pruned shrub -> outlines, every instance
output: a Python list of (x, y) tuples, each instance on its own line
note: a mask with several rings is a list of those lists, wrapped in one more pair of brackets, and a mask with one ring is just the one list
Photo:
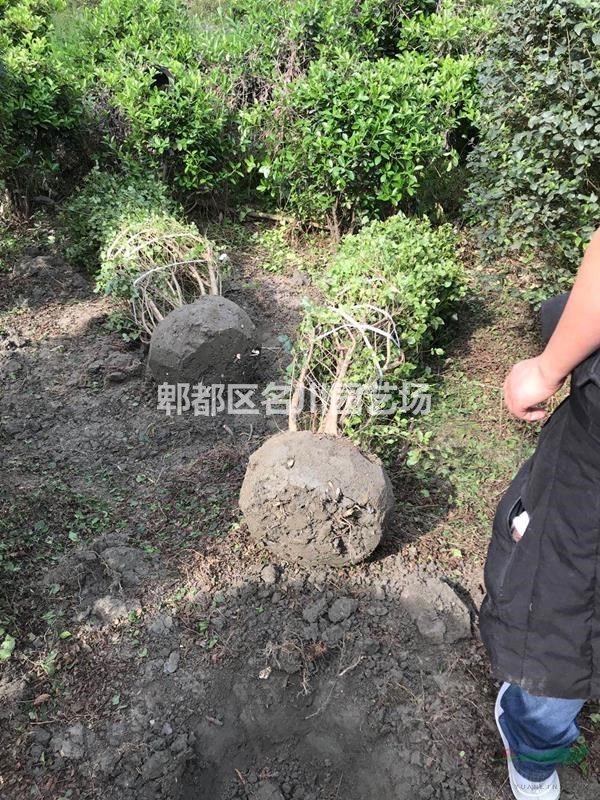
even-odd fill
[(363, 421), (369, 416), (362, 395), (357, 399), (355, 388), (375, 389), (402, 355), (390, 315), (384, 309), (362, 306), (308, 307), (300, 330), (291, 384), (292, 393), (289, 406), (289, 430), (272, 437), (251, 457), (240, 494), (240, 506), (251, 535), (263, 543), (278, 557), (305, 564), (322, 563), (338, 566), (361, 561), (369, 555), (380, 542), (393, 505), (393, 495), (390, 481), (378, 457), (360, 452), (357, 445), (341, 435), (350, 431), (353, 439), (360, 441), (357, 430), (348, 427), (348, 419)]
[(65, 254), (71, 263), (93, 272), (100, 266), (100, 253), (116, 235), (121, 227), (145, 220), (158, 210), (167, 213), (177, 213), (179, 209), (165, 185), (151, 172), (133, 172), (111, 173), (95, 168), (86, 177), (79, 188), (66, 203), (62, 211), (61, 220), (66, 235)]
[(30, 195), (52, 191), (56, 188), (59, 171), (64, 170), (60, 178), (65, 179), (65, 170), (76, 170), (85, 159), (76, 151), (85, 120), (81, 98), (76, 90), (62, 72), (59, 63), (54, 59), (50, 42), (52, 27), (51, 15), (65, 6), (64, 0), (5, 0), (0, 17), (0, 171), (0, 179), (4, 182), (17, 206), (27, 211)]
[(469, 160), (473, 176), (467, 209), (478, 226), (481, 250), (490, 257), (506, 255), (533, 263), (528, 272), (528, 296), (535, 301), (569, 286), (583, 249), (600, 217), (600, 112), (596, 90), (600, 82), (600, 4), (595, 0), (525, 0), (508, 4), (501, 13), (498, 34), (491, 40), (486, 60), (480, 69), (481, 105), (478, 121), (482, 139)]
[[(307, 304), (294, 349), (292, 376), (294, 388), (290, 413), (291, 430), (307, 428), (314, 432), (343, 433), (357, 444), (381, 455), (387, 454), (397, 447), (410, 424), (409, 405), (421, 402), (414, 394), (424, 393), (431, 374), (432, 356), (441, 356), (447, 336), (445, 328), (457, 315), (459, 304), (466, 292), (466, 281), (459, 255), (459, 239), (449, 224), (435, 229), (427, 219), (414, 219), (398, 214), (382, 222), (373, 222), (356, 234), (347, 235), (318, 282), (328, 303), (320, 305)], [(359, 387), (358, 396), (348, 387)], [(310, 400), (308, 413), (305, 402)]]
[(297, 80), (268, 104), (245, 114), (245, 142), (249, 152), (247, 165), (263, 177), (259, 189), (271, 195), (306, 221), (328, 219), (336, 230), (388, 214), (417, 193), (423, 171), (434, 169), (443, 174), (458, 162), (457, 151), (448, 144), (448, 136), (470, 112), (473, 89), (473, 60), (467, 56), (436, 59), (414, 52), (405, 53), (396, 58), (362, 62), (349, 52), (338, 52), (335, 58), (322, 59), (311, 64), (306, 77)]
[(217, 260), (211, 243), (193, 225), (181, 222), (173, 216), (155, 213), (135, 223), (124, 223), (101, 253), (101, 266), (96, 283), (97, 290), (129, 301), (135, 323), (147, 336), (151, 336), (157, 325), (173, 310), (190, 303), (205, 295), (221, 295), (221, 283)]
[(149, 338), (157, 324), (174, 309), (194, 301), (205, 294), (220, 295), (220, 274), (213, 246), (193, 224), (182, 221), (183, 212), (169, 194), (164, 184), (152, 172), (122, 173), (108, 173), (94, 168), (62, 211), (62, 222), (66, 233), (65, 252), (71, 262), (96, 273), (96, 290), (122, 302), (113, 316), (112, 325), (129, 338), (144, 335)]
[(347, 235), (318, 282), (333, 303), (351, 305), (359, 303), (384, 308), (393, 319), (403, 357), (403, 371), (406, 376), (418, 370), (434, 349), (438, 350), (444, 339), (444, 327), (455, 317), (458, 304), (466, 292), (465, 274), (459, 255), (459, 238), (450, 224), (434, 227), (428, 219), (410, 218), (400, 212), (384, 221), (374, 221), (355, 234)]

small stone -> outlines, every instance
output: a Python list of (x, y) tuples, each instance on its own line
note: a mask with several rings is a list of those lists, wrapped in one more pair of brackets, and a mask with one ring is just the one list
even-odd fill
[(172, 735), (173, 731), (173, 729), (169, 723), (165, 723), (162, 729), (162, 733), (164, 736), (168, 736)]
[(385, 600), (386, 594), (385, 596), (385, 591), (384, 587), (380, 585), (376, 585), (373, 591), (373, 599), (381, 601)]
[(126, 373), (119, 371), (115, 371), (108, 373), (106, 377), (106, 381), (110, 383), (119, 383), (124, 382), (126, 378)]
[(325, 629), (322, 635), (323, 641), (327, 644), (332, 645), (336, 644), (343, 638), (344, 632), (343, 628), (339, 625), (331, 625)]
[(302, 661), (299, 653), (294, 650), (284, 650), (279, 654), (278, 659), (279, 667), (285, 672), (289, 674), (294, 674), (300, 671), (302, 665)]
[(435, 614), (424, 609), (420, 614), (415, 617), (415, 621), (420, 634), (436, 643), (443, 643), (446, 631), (446, 627), (442, 619), (438, 618)]
[(358, 602), (356, 599), (348, 597), (343, 597), (336, 599), (329, 609), (328, 616), (332, 623), (338, 623), (350, 617), (355, 611), (358, 606)]
[(128, 368), (131, 364), (133, 359), (131, 353), (113, 352), (107, 360), (106, 367), (113, 370), (123, 370)]
[(379, 652), (380, 648), (380, 643), (373, 639), (366, 639), (363, 644), (363, 649), (366, 654), (370, 655), (374, 655)]
[(179, 666), (180, 654), (178, 650), (173, 650), (170, 654), (168, 658), (165, 662), (163, 667), (163, 671), (167, 674), (172, 674), (176, 672)]
[(311, 604), (304, 609), (302, 615), (304, 620), (309, 623), (313, 623), (327, 610), (327, 600), (324, 597)]
[(147, 631), (155, 636), (162, 636), (170, 633), (173, 627), (173, 617), (167, 614), (159, 613), (147, 623)]
[(188, 742), (187, 738), (185, 734), (181, 734), (176, 737), (172, 744), (170, 748), (171, 752), (178, 754), (184, 752), (188, 746)]
[(33, 730), (31, 734), (31, 738), (36, 742), (41, 745), (47, 745), (51, 738), (52, 738), (52, 734), (47, 730), (41, 727), (37, 727), (37, 728)]
[(412, 581), (405, 585), (401, 594), (401, 600), (403, 605), (413, 618), (421, 634), (436, 643), (452, 644), (470, 637), (471, 633), (470, 617), (468, 609), (449, 585), (437, 578), (431, 577), (424, 581)]
[(61, 733), (54, 735), (51, 741), (51, 746), (54, 752), (65, 758), (76, 760), (83, 758), (85, 751), (84, 742), (85, 732), (82, 723), (77, 723), (70, 726)]
[(263, 582), (268, 585), (272, 585), (276, 583), (277, 579), (277, 572), (275, 567), (273, 564), (269, 564), (262, 569), (260, 575)]
[(37, 744), (33, 744), (29, 750), (29, 756), (32, 762), (36, 762), (39, 761), (44, 751), (42, 746)]
[(370, 603), (366, 609), (367, 613), (371, 616), (384, 616), (388, 614), (389, 610), (386, 606), (381, 603)]
[(149, 570), (149, 561), (145, 553), (140, 549), (122, 545), (106, 548), (101, 554), (101, 559), (108, 571), (113, 574), (118, 576), (119, 583), (125, 586), (134, 586), (140, 583), (141, 579), (145, 577)]
[(167, 751), (160, 751), (152, 754), (147, 760), (142, 767), (142, 778), (145, 782), (157, 779), (166, 772), (173, 757)]
[(284, 800), (283, 796), (277, 785), (270, 781), (262, 781), (251, 796), (253, 800)]
[(141, 612), (141, 603), (137, 600), (123, 601), (121, 599), (109, 596), (104, 596), (96, 600), (93, 605), (92, 610), (93, 614), (101, 619), (104, 623), (110, 623), (120, 619), (127, 618), (132, 611)]

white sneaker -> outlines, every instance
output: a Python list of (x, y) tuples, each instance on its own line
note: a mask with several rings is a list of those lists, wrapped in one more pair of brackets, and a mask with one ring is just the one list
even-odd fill
[(509, 687), (510, 683), (504, 683), (499, 692), (495, 706), (495, 716), (497, 727), (503, 742), (507, 758), (508, 771), (511, 789), (516, 800), (560, 800), (560, 782), (556, 770), (543, 782), (532, 782), (520, 775), (512, 761), (509, 745), (500, 724), (500, 716), (504, 713), (500, 703), (505, 692)]

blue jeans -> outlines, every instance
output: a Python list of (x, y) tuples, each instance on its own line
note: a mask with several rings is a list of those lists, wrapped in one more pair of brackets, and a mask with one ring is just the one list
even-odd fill
[(501, 704), (503, 711), (499, 718), (501, 726), (510, 748), (510, 756), (517, 771), (522, 777), (531, 782), (540, 782), (551, 776), (557, 765), (568, 760), (568, 749), (579, 735), (579, 729), (574, 721), (586, 700), (580, 699), (566, 699), (534, 696), (512, 683), (502, 697)]

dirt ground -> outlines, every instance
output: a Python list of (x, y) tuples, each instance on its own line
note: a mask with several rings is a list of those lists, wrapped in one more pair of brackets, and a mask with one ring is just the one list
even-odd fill
[[(433, 563), (424, 569), (405, 557), (401, 506), (397, 508), (391, 532), (367, 561), (353, 567), (304, 570), (274, 558), (248, 536), (236, 503), (248, 457), (271, 434), (284, 427), (285, 418), (261, 415), (169, 416), (157, 409), (157, 389), (146, 371), (146, 353), (102, 327), (110, 304), (93, 294), (91, 281), (43, 251), (30, 251), (2, 281), (0, 436), (1, 450), (0, 625), (16, 637), (15, 651), (0, 667), (0, 798), (88, 798), (196, 800), (448, 800), (509, 798), (502, 748), (493, 724), (493, 686), (476, 632), (476, 611), (481, 599), (481, 568), (473, 568), (459, 586)], [(237, 263), (226, 294), (245, 309), (259, 329), (262, 345), (256, 380), (262, 388), (282, 374), (303, 295), (311, 290), (304, 276), (276, 277), (251, 264)], [(563, 770), (564, 798), (598, 798), (598, 784), (575, 767)]]

